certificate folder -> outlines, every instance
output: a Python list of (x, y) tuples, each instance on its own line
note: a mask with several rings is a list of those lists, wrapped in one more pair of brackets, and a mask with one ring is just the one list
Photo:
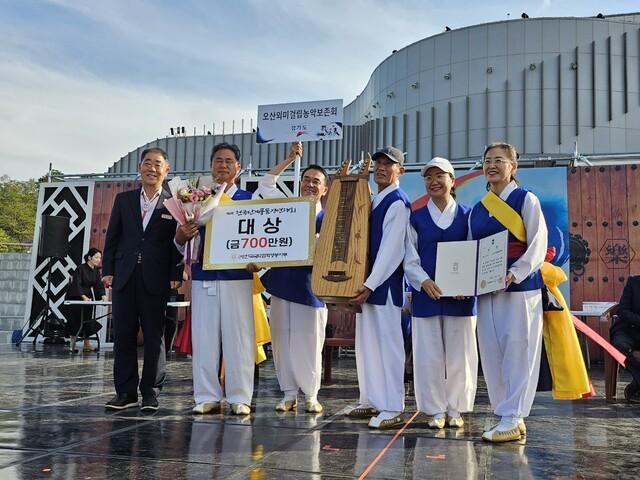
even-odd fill
[(442, 296), (446, 297), (459, 296), (474, 296), (504, 289), (507, 269), (507, 255), (508, 231), (504, 230), (488, 237), (478, 240), (450, 242), (438, 242), (437, 247), (437, 252), (435, 274), (435, 282), (442, 292)]

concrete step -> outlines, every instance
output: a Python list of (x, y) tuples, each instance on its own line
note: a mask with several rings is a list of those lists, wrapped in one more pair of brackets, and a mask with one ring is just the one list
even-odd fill
[(0, 291), (21, 292), (27, 292), (28, 288), (28, 279), (23, 279), (17, 280), (19, 279), (6, 280), (0, 279)]
[(17, 270), (21, 270), (28, 271), (30, 266), (30, 259), (18, 260), (14, 260), (4, 259), (0, 258), (0, 270), (11, 271)]
[(13, 331), (4, 331), (0, 330), (0, 344), (10, 344), (12, 343), (12, 339)]
[(26, 290), (24, 291), (4, 291), (0, 290), (0, 305), (5, 304), (14, 304), (25, 303), (27, 298), (27, 294)]
[(26, 300), (21, 303), (6, 303), (0, 304), (0, 318), (9, 317), (20, 317), (24, 316), (26, 305)]
[(4, 259), (9, 260), (30, 260), (32, 254), (28, 253), (16, 253), (12, 252), (10, 253), (0, 253), (0, 260)]
[(28, 282), (29, 276), (29, 270), (0, 270), (0, 280), (27, 280)]
[(0, 317), (0, 331), (12, 332), (14, 330), (21, 329), (24, 322), (24, 317)]

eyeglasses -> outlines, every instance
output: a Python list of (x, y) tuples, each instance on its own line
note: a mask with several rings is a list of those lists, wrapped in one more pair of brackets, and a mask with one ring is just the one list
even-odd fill
[(482, 163), (483, 166), (494, 166), (499, 167), (512, 163), (510, 160), (508, 160), (500, 158), (495, 158), (497, 159), (484, 159)]
[(436, 180), (439, 181), (443, 181), (446, 177), (450, 177), (450, 173), (442, 172), (437, 174), (431, 175), (425, 175), (424, 177), (424, 181), (428, 183), (429, 183)]
[(320, 186), (323, 182), (322, 180), (315, 178), (310, 178), (306, 176), (302, 178), (301, 183), (305, 184), (309, 184), (316, 187)]

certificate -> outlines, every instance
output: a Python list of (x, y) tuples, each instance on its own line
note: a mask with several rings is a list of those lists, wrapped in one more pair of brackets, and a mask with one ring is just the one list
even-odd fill
[(449, 242), (440, 242), (437, 246), (437, 252), (435, 274), (435, 282), (442, 292), (442, 296), (449, 297), (460, 295), (467, 296), (481, 295), (505, 288), (505, 283), (507, 267), (507, 256), (508, 230), (500, 232), (480, 240)]

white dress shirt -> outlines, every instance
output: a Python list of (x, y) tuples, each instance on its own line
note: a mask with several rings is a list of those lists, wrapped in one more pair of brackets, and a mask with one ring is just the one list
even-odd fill
[(140, 203), (141, 214), (142, 220), (142, 227), (144, 232), (156, 207), (159, 200), (162, 188), (155, 192), (151, 199), (148, 198), (143, 188), (141, 188)]

